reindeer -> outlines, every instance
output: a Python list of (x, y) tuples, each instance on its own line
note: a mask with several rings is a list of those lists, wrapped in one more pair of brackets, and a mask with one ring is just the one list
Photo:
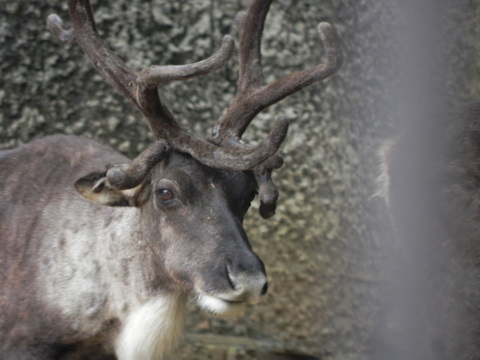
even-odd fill
[(68, 6), (73, 29), (65, 29), (58, 15), (49, 15), (47, 25), (59, 40), (77, 42), (98, 71), (124, 96), (138, 108), (148, 122), (156, 141), (132, 161), (105, 146), (80, 137), (57, 135), (34, 141), (21, 147), (0, 153), (0, 282), (0, 353), (2, 359), (119, 359), (123, 360), (160, 359), (172, 351), (182, 333), (187, 294), (194, 294), (200, 308), (213, 315), (232, 316), (240, 314), (246, 305), (259, 302), (267, 292), (268, 286), (264, 264), (253, 251), (242, 224), (251, 201), (258, 193), (262, 218), (274, 215), (278, 192), (271, 178), (272, 171), (283, 165), (277, 152), (287, 133), (288, 123), (283, 117), (277, 120), (268, 136), (255, 147), (240, 140), (248, 125), (260, 111), (312, 83), (323, 80), (337, 71), (343, 62), (337, 34), (329, 23), (319, 23), (318, 30), (326, 50), (327, 61), (323, 64), (287, 75), (267, 85), (263, 85), (260, 45), (264, 22), (272, 0), (252, 0), (246, 12), (239, 17), (239, 69), (238, 92), (225, 114), (217, 123), (210, 139), (199, 139), (180, 125), (158, 95), (157, 86), (165, 81), (184, 80), (205, 75), (223, 66), (233, 52), (233, 38), (225, 35), (221, 48), (212, 56), (196, 63), (179, 66), (150, 66), (138, 73), (133, 72), (99, 38), (89, 0), (68, 0)]

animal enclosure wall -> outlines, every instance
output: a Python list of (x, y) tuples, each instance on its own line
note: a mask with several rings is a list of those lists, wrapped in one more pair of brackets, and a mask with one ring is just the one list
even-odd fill
[[(339, 73), (323, 83), (312, 85), (258, 116), (246, 134), (247, 139), (254, 141), (266, 134), (274, 117), (282, 114), (291, 120), (289, 134), (281, 151), (286, 165), (274, 175), (281, 194), (276, 216), (269, 220), (260, 219), (256, 203), (247, 215), (246, 228), (255, 250), (266, 264), (270, 287), (266, 301), (249, 309), (246, 317), (235, 320), (212, 319), (192, 307), (187, 328), (189, 334), (176, 359), (280, 359), (282, 354), (309, 354), (320, 359), (368, 359), (382, 305), (381, 290), (384, 283), (383, 246), (391, 231), (382, 200), (376, 197), (377, 150), (382, 140), (392, 134), (396, 126), (386, 111), (384, 85), (393, 71), (388, 54), (392, 54), (394, 26), (401, 20), (396, 15), (397, 2), (385, 0), (276, 0), (270, 9), (263, 41), (263, 63), (266, 80), (320, 63), (324, 53), (316, 28), (319, 21), (328, 21), (336, 26), (345, 54), (344, 65)], [(54, 40), (46, 28), (45, 19), (52, 12), (66, 17), (66, 2), (57, 0), (45, 2), (13, 0), (0, 2), (0, 149), (10, 148), (36, 138), (55, 133), (75, 134), (95, 139), (133, 157), (153, 141), (139, 113), (96, 73), (76, 44), (62, 44)], [(236, 34), (234, 16), (248, 4), (246, 0), (228, 1), (119, 0), (92, 2), (99, 30), (110, 46), (134, 70), (153, 64), (182, 64), (202, 60), (217, 49), (224, 34)], [(162, 85), (160, 92), (180, 121), (202, 136), (208, 136), (212, 125), (227, 107), (235, 94), (236, 56), (223, 69), (204, 78)], [(470, 102), (478, 95), (480, 52), (480, 7), (472, 2), (457, 0), (450, 11), (462, 36), (447, 44), (452, 47), (450, 65), (461, 70), (458, 77), (444, 79), (457, 99)]]

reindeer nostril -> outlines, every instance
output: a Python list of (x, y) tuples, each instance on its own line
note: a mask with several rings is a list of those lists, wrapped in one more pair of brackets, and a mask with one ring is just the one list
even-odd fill
[(233, 278), (232, 277), (231, 273), (227, 265), (227, 279), (229, 284), (233, 290), (236, 290), (236, 284)]
[(237, 271), (233, 270), (230, 265), (226, 265), (226, 279), (230, 288), (234, 291), (230, 294), (235, 297), (235, 300), (242, 301), (246, 301), (254, 303), (256, 302), (268, 292), (268, 283), (264, 272), (256, 271)]
[(262, 289), (261, 290), (261, 294), (260, 292), (261, 296), (267, 295), (266, 294), (268, 291), (268, 282), (265, 282), (265, 283)]

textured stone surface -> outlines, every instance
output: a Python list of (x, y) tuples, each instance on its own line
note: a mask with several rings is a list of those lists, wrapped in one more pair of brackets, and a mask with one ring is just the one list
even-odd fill
[[(376, 150), (380, 140), (393, 127), (382, 115), (384, 93), (379, 90), (392, 69), (383, 52), (396, 45), (388, 40), (392, 25), (397, 22), (391, 1), (349, 0), (276, 0), (271, 8), (263, 41), (264, 70), (267, 81), (291, 71), (312, 66), (322, 60), (323, 50), (316, 30), (317, 22), (327, 20), (336, 25), (345, 51), (345, 63), (340, 73), (322, 83), (313, 85), (259, 115), (244, 137), (254, 142), (266, 134), (273, 118), (282, 114), (291, 120), (290, 132), (282, 150), (286, 165), (274, 175), (281, 193), (277, 215), (269, 220), (261, 220), (255, 203), (246, 221), (246, 227), (254, 247), (266, 264), (271, 286), (266, 301), (249, 309), (246, 317), (236, 320), (212, 319), (192, 307), (187, 331), (198, 337), (188, 337), (175, 359), (294, 359), (294, 354), (310, 354), (322, 359), (366, 359), (379, 309), (378, 289), (382, 281), (380, 246), (388, 232), (387, 218), (380, 200), (373, 197), (377, 172)], [(54, 40), (44, 26), (46, 15), (55, 12), (67, 20), (64, 1), (30, 1), (12, 0), (0, 2), (0, 148), (10, 148), (35, 138), (55, 133), (75, 134), (97, 139), (133, 157), (152, 141), (147, 127), (139, 114), (98, 75), (75, 44), (62, 44)], [(218, 48), (223, 35), (235, 32), (232, 19), (248, 2), (243, 0), (158, 1), (133, 0), (129, 1), (92, 1), (100, 33), (119, 56), (137, 71), (150, 64), (179, 64), (197, 61), (208, 56)], [(202, 136), (207, 136), (213, 123), (227, 107), (235, 92), (236, 57), (224, 68), (209, 77), (160, 86), (161, 95), (180, 121)], [(462, 42), (452, 45), (452, 64), (464, 70), (464, 82), (446, 80), (446, 84), (470, 101), (479, 87), (477, 62), (479, 31), (473, 20), (480, 18), (477, 6), (471, 5), (471, 12), (455, 14), (461, 26)]]

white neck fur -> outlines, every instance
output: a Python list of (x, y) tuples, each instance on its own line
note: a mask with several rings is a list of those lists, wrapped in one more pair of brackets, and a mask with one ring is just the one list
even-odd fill
[(185, 296), (177, 294), (166, 294), (153, 299), (133, 310), (127, 318), (116, 341), (116, 353), (119, 360), (158, 360), (162, 359), (172, 351), (182, 336), (184, 326), (185, 308)]

